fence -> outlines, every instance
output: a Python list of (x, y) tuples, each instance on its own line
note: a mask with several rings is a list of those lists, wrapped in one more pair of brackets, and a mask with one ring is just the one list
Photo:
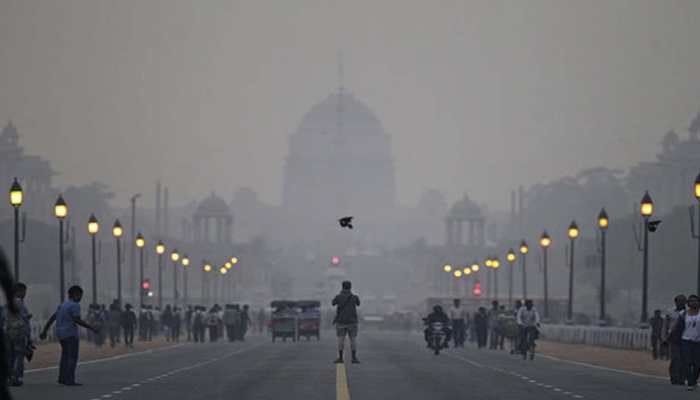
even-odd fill
[(651, 329), (580, 326), (558, 325), (542, 325), (541, 332), (544, 340), (556, 342), (575, 344), (582, 344), (614, 348), (636, 350), (646, 350), (651, 348)]

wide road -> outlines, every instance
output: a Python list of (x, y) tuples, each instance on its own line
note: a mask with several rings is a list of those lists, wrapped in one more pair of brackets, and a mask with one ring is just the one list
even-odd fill
[(81, 364), (78, 369), (78, 379), (86, 385), (79, 387), (64, 387), (55, 383), (57, 373), (55, 369), (32, 371), (27, 374), (25, 386), (13, 390), (14, 398), (21, 400), (145, 400), (168, 399), (176, 400), (263, 399), (307, 400), (312, 399), (392, 399), (403, 400), (426, 399), (557, 399), (686, 399), (700, 395), (687, 393), (684, 388), (671, 386), (661, 379), (540, 357), (531, 362), (500, 352), (469, 348), (447, 351), (437, 357), (427, 350), (418, 335), (383, 334), (361, 332), (360, 345), (361, 364), (334, 365), (335, 343), (328, 333), (322, 341), (271, 343), (268, 338), (252, 337), (246, 343), (184, 344), (177, 347), (136, 354), (121, 358)]

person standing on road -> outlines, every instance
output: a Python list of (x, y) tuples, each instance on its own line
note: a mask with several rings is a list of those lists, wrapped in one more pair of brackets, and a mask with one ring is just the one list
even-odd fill
[(245, 304), (240, 314), (240, 321), (239, 340), (244, 341), (247, 333), (248, 327), (251, 321), (249, 314), (249, 305)]
[(336, 326), (336, 330), (338, 342), (338, 357), (335, 361), (336, 364), (345, 363), (343, 358), (345, 337), (350, 336), (350, 345), (352, 354), (352, 358), (351, 362), (355, 364), (360, 363), (357, 357), (357, 348), (356, 339), (358, 332), (358, 318), (356, 309), (360, 304), (360, 298), (351, 292), (351, 281), (344, 281), (342, 284), (342, 291), (332, 300), (332, 305), (336, 307), (336, 315), (333, 322)]
[(69, 288), (68, 293), (68, 299), (58, 307), (56, 312), (52, 315), (45, 325), (40, 335), (41, 340), (46, 339), (48, 330), (55, 322), (55, 337), (59, 340), (61, 347), (61, 355), (59, 367), (59, 372), (58, 383), (67, 386), (82, 386), (75, 379), (75, 372), (77, 365), (79, 354), (79, 337), (78, 326), (81, 326), (98, 334), (98, 330), (81, 319), (80, 314), (80, 302), (83, 295), (83, 291), (81, 287), (76, 285)]
[(683, 328), (683, 321), (685, 313), (686, 301), (686, 296), (681, 294), (676, 296), (674, 300), (675, 305), (675, 309), (670, 315), (671, 317), (667, 327), (664, 329), (667, 333), (664, 341), (668, 343), (670, 360), (669, 367), (669, 373), (671, 384), (676, 385), (684, 385), (686, 382), (686, 374), (681, 357), (681, 340)]
[(191, 305), (188, 305), (186, 310), (184, 314), (184, 318), (186, 334), (186, 341), (190, 342), (191, 340), (192, 342), (192, 329), (193, 309)]
[(478, 311), (475, 315), (474, 320), (474, 326), (478, 349), (485, 348), (487, 342), (488, 332), (488, 317), (486, 309), (483, 307), (479, 307)]
[(657, 309), (649, 320), (651, 331), (652, 358), (656, 361), (659, 357), (660, 345), (662, 340), (662, 336), (661, 338), (664, 323), (664, 319), (661, 314), (661, 310)]
[(685, 313), (680, 319), (683, 324), (683, 329), (681, 337), (681, 356), (686, 372), (688, 390), (692, 391), (696, 390), (698, 378), (700, 375), (700, 298), (696, 295), (689, 295), (687, 303), (688, 308)]
[[(19, 311), (13, 295), (14, 283), (10, 270), (11, 267), (1, 247), (0, 248), (0, 286), (6, 298), (8, 314), (18, 314)], [(7, 386), (9, 374), (7, 361), (7, 350), (5, 340), (4, 324), (0, 324), (0, 359), (5, 362), (0, 362), (0, 399), (12, 399)]]
[(122, 312), (121, 319), (121, 325), (123, 330), (125, 346), (128, 347), (133, 348), (134, 334), (135, 329), (137, 324), (136, 317), (131, 305), (127, 303), (125, 306), (125, 310)]
[(31, 317), (24, 303), (24, 299), (27, 292), (27, 287), (24, 283), (18, 282), (14, 287), (15, 304), (19, 312), (15, 314), (11, 313), (7, 314), (6, 332), (9, 343), (9, 359), (11, 386), (22, 386), (24, 373), (24, 358), (32, 349), (33, 345), (31, 339), (30, 321)]
[(460, 347), (464, 347), (465, 335), (465, 312), (460, 303), (460, 299), (454, 299), (452, 305), (449, 310), (449, 315), (451, 320), (453, 333), (454, 345), (455, 348)]
[(264, 334), (264, 329), (266, 325), (266, 314), (264, 308), (261, 308), (258, 313), (257, 316), (257, 323), (258, 333), (260, 334)]

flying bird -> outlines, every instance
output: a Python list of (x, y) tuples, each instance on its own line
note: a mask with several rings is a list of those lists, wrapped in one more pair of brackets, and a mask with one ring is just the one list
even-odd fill
[(352, 221), (354, 217), (352, 216), (347, 216), (349, 217), (344, 217), (339, 219), (338, 221), (339, 223), (342, 228), (346, 228), (353, 229)]

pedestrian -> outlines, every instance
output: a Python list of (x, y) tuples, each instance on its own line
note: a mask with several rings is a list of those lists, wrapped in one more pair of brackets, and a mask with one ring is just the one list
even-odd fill
[(360, 304), (360, 298), (351, 292), (352, 285), (350, 281), (344, 281), (342, 284), (342, 291), (332, 300), (332, 305), (336, 307), (336, 315), (333, 321), (336, 327), (336, 331), (338, 342), (338, 357), (335, 361), (336, 365), (344, 362), (343, 354), (344, 350), (345, 337), (349, 335), (352, 358), (351, 362), (355, 364), (360, 363), (357, 357), (357, 346), (356, 339), (358, 332), (358, 318), (356, 309)]
[(499, 329), (498, 325), (499, 305), (498, 301), (495, 300), (491, 302), (492, 307), (488, 314), (489, 343), (489, 349), (497, 349), (499, 341)]
[(674, 297), (675, 308), (670, 315), (671, 317), (667, 328), (665, 329), (668, 333), (663, 342), (668, 343), (670, 360), (669, 367), (669, 376), (672, 385), (686, 385), (686, 372), (681, 357), (681, 343), (683, 327), (683, 320), (685, 316), (685, 309), (687, 300), (685, 296), (681, 294)]
[(210, 309), (207, 319), (207, 325), (209, 329), (209, 336), (210, 342), (214, 343), (218, 340), (219, 324), (219, 318), (217, 309), (216, 305)]
[(122, 312), (121, 319), (121, 326), (124, 334), (124, 338), (125, 346), (128, 347), (133, 348), (134, 334), (137, 322), (135, 313), (132, 310), (132, 305), (127, 303), (125, 306), (125, 310)]
[(192, 306), (188, 305), (186, 311), (184, 315), (185, 328), (186, 332), (186, 338), (187, 342), (192, 341), (192, 321), (194, 312)]
[(686, 373), (687, 383), (687, 387), (690, 392), (696, 390), (698, 378), (700, 375), (700, 298), (696, 295), (690, 295), (687, 299), (687, 309), (684, 315), (679, 319), (683, 322), (683, 327), (681, 339), (681, 356)]
[(170, 305), (168, 304), (165, 308), (161, 315), (160, 321), (165, 333), (166, 341), (170, 341), (172, 338), (172, 310)]
[(81, 319), (80, 314), (80, 302), (83, 295), (83, 291), (81, 287), (76, 285), (69, 288), (68, 293), (68, 299), (58, 307), (56, 311), (50, 318), (45, 325), (40, 335), (41, 340), (46, 339), (48, 330), (55, 322), (55, 337), (59, 340), (61, 348), (61, 356), (59, 366), (59, 372), (58, 383), (67, 386), (82, 386), (75, 379), (75, 372), (77, 365), (79, 353), (79, 338), (78, 325), (97, 333), (97, 329), (92, 326)]
[(14, 285), (14, 300), (18, 313), (8, 313), (6, 325), (6, 333), (9, 343), (9, 350), (10, 382), (11, 386), (22, 386), (24, 373), (24, 359), (34, 348), (31, 338), (30, 320), (32, 316), (28, 311), (24, 303), (27, 291), (27, 286), (23, 283), (19, 282)]
[(182, 316), (181, 311), (179, 307), (174, 307), (173, 310), (171, 325), (172, 339), (173, 341), (178, 342), (181, 334)]
[(659, 354), (660, 346), (662, 339), (662, 332), (664, 323), (664, 319), (661, 314), (661, 310), (656, 309), (658, 310), (654, 310), (653, 316), (649, 319), (649, 323), (651, 328), (651, 335), (652, 357), (655, 361), (659, 358)]
[(240, 314), (236, 308), (231, 304), (225, 305), (225, 309), (223, 318), (225, 326), (226, 334), (228, 341), (231, 342), (237, 340), (237, 327), (240, 323)]
[(107, 319), (107, 323), (109, 331), (110, 345), (113, 349), (120, 340), (121, 316), (122, 313), (118, 301), (114, 300), (110, 306)]
[(461, 306), (460, 299), (454, 299), (452, 305), (449, 310), (449, 314), (451, 321), (453, 334), (454, 344), (454, 348), (460, 347), (464, 347), (466, 327), (465, 321), (466, 319), (466, 314), (465, 310)]
[(488, 331), (488, 315), (486, 309), (483, 307), (479, 307), (474, 319), (475, 332), (477, 341), (477, 345), (479, 349), (485, 347), (487, 343)]
[(244, 341), (247, 333), (248, 327), (251, 321), (249, 314), (249, 305), (245, 304), (240, 314), (239, 340)]
[(195, 343), (203, 343), (205, 334), (205, 316), (203, 311), (203, 307), (197, 305), (194, 310), (193, 323), (193, 335)]
[[(7, 304), (8, 315), (16, 314), (20, 313), (14, 300), (15, 296), (13, 295), (14, 283), (10, 270), (10, 265), (1, 247), (0, 248), (0, 286), (4, 292)], [(7, 386), (9, 375), (8, 366), (8, 362), (0, 362), (0, 399), (12, 399)], [(5, 341), (6, 337), (4, 329), (4, 321), (0, 321), (0, 360), (7, 360), (7, 350)], [(0, 308), (0, 316), (4, 317), (2, 308)]]

